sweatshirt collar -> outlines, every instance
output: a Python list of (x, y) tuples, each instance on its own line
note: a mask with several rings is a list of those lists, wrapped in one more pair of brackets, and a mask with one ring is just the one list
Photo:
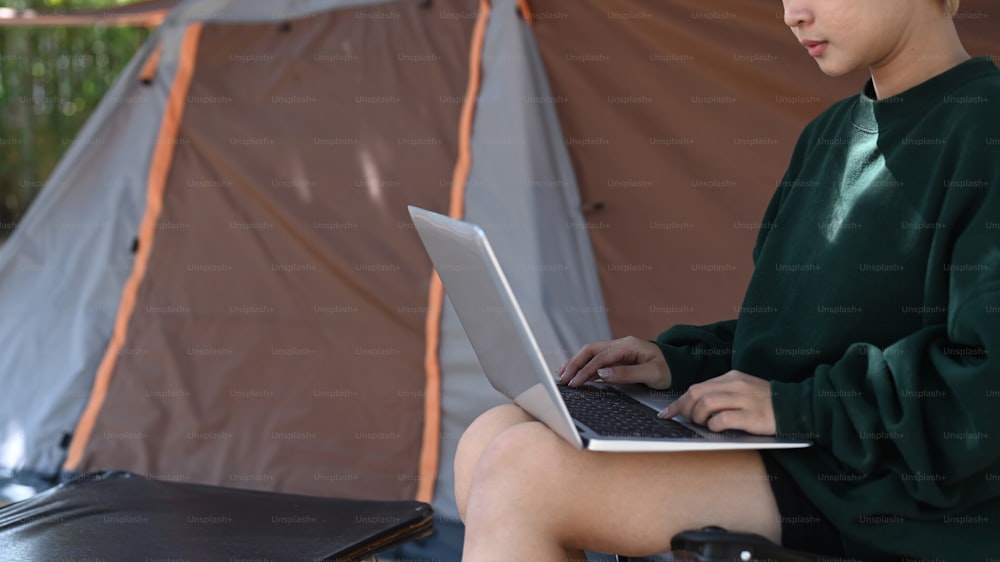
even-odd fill
[(852, 114), (854, 123), (862, 132), (875, 133), (885, 130), (899, 122), (912, 121), (914, 116), (924, 114), (934, 106), (943, 103), (958, 103), (962, 100), (956, 96), (952, 100), (950, 94), (978, 77), (1000, 72), (989, 57), (977, 57), (964, 62), (940, 74), (897, 95), (880, 100), (876, 99), (873, 82), (869, 79), (857, 99)]

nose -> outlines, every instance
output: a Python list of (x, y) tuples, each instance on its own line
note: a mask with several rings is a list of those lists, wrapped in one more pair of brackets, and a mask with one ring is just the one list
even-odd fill
[(784, 0), (784, 21), (788, 27), (795, 28), (811, 23), (813, 19), (813, 13), (802, 0)]

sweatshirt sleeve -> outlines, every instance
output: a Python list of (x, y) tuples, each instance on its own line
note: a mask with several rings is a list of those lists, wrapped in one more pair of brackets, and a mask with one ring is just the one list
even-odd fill
[(876, 474), (887, 471), (903, 475), (911, 496), (938, 506), (948, 501), (947, 488), (969, 478), (982, 478), (983, 473), (1000, 462), (1000, 416), (995, 415), (1000, 403), (1000, 325), (997, 312), (1000, 308), (1000, 285), (965, 302), (957, 313), (952, 331), (945, 325), (930, 326), (884, 349), (861, 343), (852, 345), (837, 363), (820, 366), (813, 377), (798, 383), (772, 381), (778, 436), (811, 438), (829, 450), (838, 460), (860, 474)]
[(955, 499), (956, 486), (965, 482), (971, 489), (983, 484), (984, 475), (1000, 467), (1000, 316), (1000, 250), (995, 229), (1000, 228), (1000, 196), (993, 195), (974, 212), (967, 207), (950, 217), (972, 216), (954, 242), (948, 264), (934, 266), (949, 273), (939, 277), (946, 286), (948, 315), (883, 348), (861, 342), (851, 345), (835, 363), (818, 365), (812, 377), (800, 382), (771, 381), (778, 432), (782, 436), (811, 438), (829, 451), (842, 464), (860, 474), (896, 473), (912, 498), (937, 507), (948, 507)]
[(723, 374), (730, 370), (734, 336), (738, 320), (733, 319), (703, 326), (677, 325), (659, 335), (654, 342), (660, 349), (664, 356), (670, 369), (672, 382), (671, 389), (683, 391), (693, 384)]

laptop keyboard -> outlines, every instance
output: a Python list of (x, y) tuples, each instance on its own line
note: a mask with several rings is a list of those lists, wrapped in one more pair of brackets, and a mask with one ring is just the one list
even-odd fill
[(558, 385), (562, 397), (572, 417), (604, 437), (618, 437), (704, 439), (699, 434), (673, 420), (657, 418), (656, 411), (642, 404), (620, 391), (586, 386), (576, 388), (563, 385)]

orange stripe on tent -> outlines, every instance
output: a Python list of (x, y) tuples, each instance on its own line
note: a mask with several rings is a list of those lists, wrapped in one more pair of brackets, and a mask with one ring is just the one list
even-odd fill
[(518, 8), (523, 18), (529, 25), (534, 23), (532, 12), (530, 5), (529, 0), (518, 0)]
[(451, 217), (461, 219), (464, 214), (464, 200), (466, 184), (471, 167), (471, 142), (473, 123), (481, 82), (481, 61), (485, 38), (486, 28), (490, 15), (491, 6), (488, 0), (481, 0), (480, 12), (474, 31), (470, 56), (469, 81), (463, 105), (459, 128), (459, 150), (458, 159), (453, 175), (451, 190), (451, 201), (449, 211)]
[(140, 73), (140, 81), (147, 84), (152, 82), (158, 69), (159, 64), (162, 52), (162, 43), (159, 42), (145, 62)]
[(428, 310), (425, 323), (426, 343), (424, 367), (426, 379), (425, 384), (425, 405), (423, 434), (419, 465), (419, 474), (416, 500), (429, 503), (432, 501), (439, 463), (441, 414), (441, 374), (438, 353), (440, 342), (440, 324), (443, 302), (443, 289), (438, 275), (434, 271), (431, 281), (428, 299)]
[[(426, 377), (425, 392), (425, 411), (418, 484), (416, 499), (428, 503), (432, 501), (438, 470), (440, 449), (441, 405), (441, 373), (439, 355), (441, 320), (444, 298), (444, 290), (438, 274), (434, 271), (430, 285), (425, 329), (426, 333), (425, 368)], [(489, 0), (481, 0), (479, 14), (474, 30), (470, 49), (469, 80), (459, 125), (459, 151), (451, 185), (449, 215), (455, 218), (462, 218), (464, 211), (464, 200), (466, 185), (471, 167), (471, 140), (473, 124), (481, 80), (481, 59), (490, 12)]]
[(191, 82), (202, 24), (193, 24), (186, 29), (182, 40), (180, 56), (177, 70), (166, 106), (149, 172), (146, 210), (140, 225), (138, 249), (135, 260), (135, 266), (123, 289), (119, 308), (109, 346), (98, 368), (90, 398), (78, 423), (63, 468), (72, 471), (78, 468), (95, 426), (97, 418), (105, 401), (119, 353), (124, 346), (129, 322), (135, 308), (138, 291), (146, 272), (153, 245), (156, 223), (162, 209), (164, 193), (184, 109), (186, 96)]

